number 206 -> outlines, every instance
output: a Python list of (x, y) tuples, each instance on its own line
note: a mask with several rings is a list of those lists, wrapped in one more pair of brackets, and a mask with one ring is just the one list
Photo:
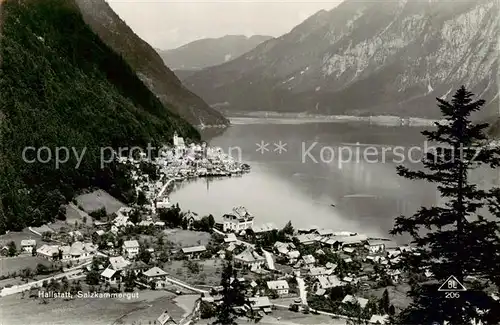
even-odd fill
[(445, 294), (445, 298), (450, 299), (455, 299), (460, 297), (460, 293), (458, 292), (446, 292)]

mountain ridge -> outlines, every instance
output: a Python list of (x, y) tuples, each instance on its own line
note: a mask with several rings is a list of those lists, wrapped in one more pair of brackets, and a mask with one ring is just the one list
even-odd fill
[(174, 71), (178, 70), (197, 71), (212, 66), (218, 65), (240, 56), (256, 47), (256, 46), (274, 37), (263, 35), (255, 35), (248, 37), (244, 35), (226, 35), (218, 38), (206, 38), (193, 41), (174, 49), (159, 51), (159, 53), (166, 65), (173, 69)]
[(488, 101), (488, 115), (498, 103), (498, 86), (496, 78), (498, 69), (498, 37), (499, 23), (498, 4), (492, 0), (452, 4), (445, 2), (384, 1), (384, 7), (377, 2), (361, 2), (348, 0), (329, 11), (321, 11), (313, 15), (284, 35), (261, 44), (253, 50), (234, 60), (215, 67), (207, 68), (188, 77), (184, 82), (187, 87), (198, 94), (214, 107), (223, 107), (226, 114), (236, 111), (285, 111), (323, 114), (374, 115), (381, 114), (435, 118), (439, 113), (435, 106), (435, 97), (450, 98), (452, 92), (463, 84)]
[[(0, 149), (0, 233), (10, 230), (19, 230), (27, 226), (38, 226), (64, 214), (59, 207), (71, 200), (78, 191), (94, 187), (103, 189), (124, 202), (133, 203), (135, 199), (135, 188), (125, 167), (113, 163), (102, 165), (104, 147), (113, 149), (152, 146), (157, 147), (170, 140), (174, 132), (194, 140), (200, 139), (200, 135), (195, 128), (163, 104), (138, 77), (133, 69), (122, 56), (115, 52), (85, 23), (78, 7), (73, 0), (4, 0), (0, 8), (0, 63), (0, 134), (2, 142)], [(55, 164), (55, 153), (67, 156), (60, 156), (59, 166)], [(77, 158), (74, 152), (81, 154), (81, 161)]]
[(85, 21), (102, 40), (116, 52), (122, 55), (130, 66), (134, 69), (140, 78), (152, 92), (156, 94), (162, 103), (194, 125), (199, 126), (206, 126), (213, 125), (226, 126), (230, 123), (223, 115), (206, 104), (200, 97), (188, 90), (165, 64), (153, 47), (136, 35), (133, 31), (113, 10), (105, 0), (76, 0)]

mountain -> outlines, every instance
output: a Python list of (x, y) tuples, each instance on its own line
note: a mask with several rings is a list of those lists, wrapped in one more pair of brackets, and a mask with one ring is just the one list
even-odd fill
[[(126, 168), (113, 164), (102, 164), (103, 159), (108, 159), (112, 149), (124, 149), (123, 154), (130, 154), (126, 149), (136, 146), (144, 147), (149, 143), (156, 147), (170, 139), (175, 131), (194, 140), (200, 137), (198, 131), (161, 102), (137, 76), (135, 72), (123, 57), (105, 44), (84, 21), (79, 8), (73, 0), (6, 0), (1, 2), (0, 23), (0, 137), (0, 233), (10, 230), (18, 230), (28, 225), (38, 225), (51, 220), (57, 215), (65, 215), (58, 209), (79, 191), (91, 187), (100, 187), (125, 202), (134, 202), (135, 188), (128, 177)], [(57, 154), (62, 162), (56, 164)]]
[(256, 35), (249, 37), (242, 35), (228, 35), (220, 38), (210, 38), (197, 40), (175, 49), (160, 51), (160, 55), (167, 66), (174, 70), (182, 70), (193, 71), (200, 70), (207, 67), (215, 66), (236, 58), (253, 49), (260, 44), (272, 38), (271, 36)]
[(228, 121), (217, 111), (211, 108), (200, 98), (185, 88), (173, 72), (167, 68), (154, 48), (137, 36), (112, 9), (105, 0), (76, 0), (85, 21), (92, 29), (108, 46), (121, 55), (125, 60), (137, 73), (140, 78), (148, 87), (151, 91), (157, 95), (162, 103), (194, 125), (227, 125)]
[(375, 115), (388, 114), (434, 118), (440, 115), (435, 103), (435, 97), (449, 98), (463, 84), (489, 102), (488, 113), (498, 106), (498, 43), (500, 26), (499, 3), (494, 0), (462, 1), (452, 2), (445, 0), (432, 1), (386, 0), (365, 1), (347, 0), (330, 11), (321, 11), (312, 16), (283, 36), (267, 41), (239, 58), (218, 66), (209, 68), (196, 73), (184, 80), (184, 84), (212, 106), (222, 108), (229, 113), (239, 111), (284, 111), (327, 114)]

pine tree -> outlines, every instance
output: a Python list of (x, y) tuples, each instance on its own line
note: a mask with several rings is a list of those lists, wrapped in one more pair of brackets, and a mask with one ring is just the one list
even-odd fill
[[(454, 95), (451, 103), (437, 98), (438, 105), (447, 123), (436, 123), (436, 130), (422, 132), (429, 142), (438, 143), (435, 149), (425, 153), (422, 162), (425, 170), (411, 171), (403, 166), (398, 166), (397, 171), (400, 176), (414, 180), (423, 180), (436, 184), (441, 196), (446, 202), (439, 206), (423, 207), (410, 217), (401, 216), (397, 218), (391, 234), (409, 233), (419, 254), (412, 253), (404, 254), (402, 262), (413, 275), (420, 275), (427, 269), (433, 274), (434, 281), (412, 281), (410, 295), (413, 299), (413, 303), (399, 315), (398, 322), (405, 324), (420, 324), (447, 321), (451, 324), (470, 324), (473, 319), (480, 319), (486, 324), (497, 323), (493, 318), (497, 315), (500, 305), (483, 292), (488, 280), (498, 284), (498, 253), (500, 249), (498, 234), (500, 230), (498, 222), (489, 220), (481, 215), (481, 208), (488, 204), (488, 199), (493, 197), (494, 191), (479, 188), (470, 181), (470, 172), (480, 166), (494, 168), (499, 167), (498, 149), (483, 145), (487, 139), (484, 132), (488, 125), (471, 123), (471, 113), (478, 111), (485, 104), (484, 100), (472, 100), (473, 95), (462, 86)], [(437, 290), (452, 274), (462, 283), (466, 276), (476, 276), (485, 280), (477, 284), (476, 290), (470, 290), (460, 293), (460, 298), (446, 300), (445, 293)]]
[(390, 302), (389, 293), (387, 289), (385, 289), (383, 293), (382, 297), (379, 303), (379, 309), (386, 314), (388, 314), (390, 306)]
[(233, 308), (237, 306), (242, 306), (246, 303), (246, 299), (244, 295), (243, 288), (237, 277), (237, 273), (231, 262), (227, 262), (222, 272), (221, 281), (221, 286), (223, 287), (222, 296), (223, 296), (222, 303), (217, 306), (216, 313), (216, 319), (213, 325), (217, 324), (226, 325), (236, 325), (237, 316)]

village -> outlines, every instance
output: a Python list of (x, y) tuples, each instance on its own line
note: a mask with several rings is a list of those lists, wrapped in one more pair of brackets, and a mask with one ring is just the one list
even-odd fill
[[(320, 315), (334, 319), (358, 318), (372, 324), (386, 324), (389, 318), (407, 305), (408, 277), (403, 271), (399, 262), (401, 254), (418, 254), (409, 246), (400, 246), (387, 238), (370, 238), (362, 234), (312, 227), (296, 230), (290, 222), (280, 227), (261, 221), (243, 206), (237, 206), (222, 216), (201, 216), (194, 212), (181, 210), (179, 206), (169, 201), (169, 194), (176, 184), (189, 178), (221, 176), (238, 176), (250, 171), (250, 166), (243, 164), (224, 154), (221, 149), (208, 147), (205, 143), (186, 145), (183, 138), (174, 135), (173, 146), (148, 163), (142, 157), (119, 158), (119, 162), (133, 167), (132, 177), (136, 183), (137, 205), (126, 207), (101, 189), (80, 195), (65, 207), (66, 220), (36, 228), (30, 228), (21, 234), (10, 233), (2, 237), (2, 270), (0, 298), (16, 295), (25, 298), (38, 300), (43, 304), (51, 303), (44, 292), (71, 292), (70, 299), (75, 299), (79, 292), (109, 293), (110, 297), (150, 290), (159, 291), (180, 297), (192, 296), (192, 311), (181, 319), (175, 319), (168, 309), (155, 316), (154, 324), (206, 324), (214, 315), (216, 305), (221, 303), (221, 269), (226, 261), (232, 261), (238, 273), (238, 280), (244, 288), (247, 303), (236, 309), (242, 319), (272, 317), (279, 322), (282, 312), (301, 314), (311, 318)], [(432, 274), (426, 271), (425, 278), (432, 278)]]

